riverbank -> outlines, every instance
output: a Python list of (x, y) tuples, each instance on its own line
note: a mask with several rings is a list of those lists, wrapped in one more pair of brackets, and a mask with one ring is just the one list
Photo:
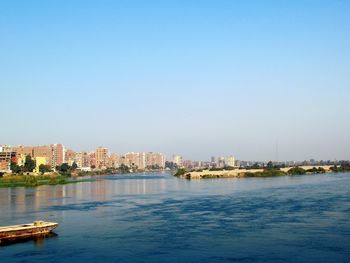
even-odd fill
[(222, 170), (218, 171), (212, 170), (208, 170), (194, 171), (188, 172), (179, 169), (175, 176), (186, 179), (197, 179), (220, 178), (228, 178), (251, 177), (266, 177), (281, 176), (292, 175), (315, 174), (332, 172), (332, 166), (302, 166), (300, 167), (290, 167), (278, 169), (242, 169)]
[(72, 180), (72, 178), (92, 176), (97, 176), (115, 174), (113, 171), (107, 170), (97, 170), (95, 171), (84, 172), (80, 171), (75, 171), (71, 173), (61, 173), (53, 172), (42, 174), (33, 173), (21, 174), (5, 174), (0, 177), (0, 188), (13, 187), (34, 187), (44, 185), (54, 185), (74, 183), (90, 181), (91, 180)]
[(71, 181), (67, 179), (70, 177), (59, 175), (40, 175), (36, 176), (32, 175), (10, 175), (12, 176), (8, 176), (0, 178), (0, 188), (13, 187), (33, 187), (43, 185), (52, 185), (65, 184), (78, 182), (80, 181)]
[[(79, 179), (81, 178), (88, 177), (118, 175), (122, 175), (138, 173), (140, 171), (129, 171), (125, 172), (117, 169), (107, 169), (105, 170), (85, 171), (74, 172), (70, 174), (47, 173), (43, 175), (33, 174), (35, 173), (24, 175), (6, 174), (0, 177), (0, 188), (15, 187), (34, 187), (44, 185), (59, 185), (75, 183), (84, 182), (91, 182), (93, 179)], [(155, 171), (147, 171), (150, 172), (159, 172), (159, 170)]]

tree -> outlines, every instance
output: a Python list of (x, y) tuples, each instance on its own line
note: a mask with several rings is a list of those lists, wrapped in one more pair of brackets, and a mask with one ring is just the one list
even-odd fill
[(257, 169), (261, 168), (258, 162), (255, 163), (249, 168), (253, 169)]
[(175, 176), (179, 176), (187, 174), (186, 173), (186, 169), (182, 168), (179, 168), (175, 174)]
[(297, 166), (298, 167), (294, 167), (290, 169), (289, 169), (287, 173), (290, 175), (302, 175), (306, 174), (307, 171), (302, 168)]
[(78, 166), (74, 161), (71, 167), (71, 170), (75, 170), (79, 167)]
[(174, 170), (178, 169), (178, 168), (177, 164), (172, 162), (166, 161), (165, 164), (165, 168), (169, 168), (170, 170)]
[(272, 161), (269, 161), (267, 164), (267, 169), (273, 169), (274, 167)]
[(70, 166), (66, 163), (64, 163), (56, 167), (56, 169), (59, 173), (63, 174), (67, 174), (70, 169)]
[(42, 175), (43, 174), (47, 172), (50, 172), (51, 170), (51, 169), (50, 165), (46, 165), (42, 164), (39, 166), (39, 171)]
[(23, 168), (24, 172), (32, 172), (35, 168), (35, 161), (30, 157), (32, 156), (27, 155), (25, 158), (25, 162)]
[(318, 169), (318, 173), (325, 173), (326, 171), (323, 167), (319, 167)]
[(130, 171), (129, 172), (129, 167), (127, 165), (123, 164), (121, 164), (119, 168), (120, 172), (123, 173), (129, 173)]
[(154, 165), (150, 165), (146, 167), (147, 169), (154, 170), (159, 170), (160, 168), (161, 167), (157, 164), (152, 164)]
[(21, 167), (14, 162), (11, 162), (10, 167), (10, 171), (11, 169), (12, 173), (16, 174), (20, 172), (21, 172)]

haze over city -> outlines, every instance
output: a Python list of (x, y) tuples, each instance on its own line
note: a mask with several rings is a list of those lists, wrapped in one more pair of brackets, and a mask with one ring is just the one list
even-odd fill
[(240, 160), (258, 160), (349, 159), (350, 133), (349, 113), (350, 81), (349, 1), (309, 1), (305, 2), (251, 1), (200, 1), (200, 8), (197, 1), (47, 1), (5, 1), (0, 4), (0, 84), (2, 109), (11, 109), (2, 116), (0, 144), (21, 145), (37, 145), (61, 143), (79, 151), (93, 149), (99, 146), (108, 147), (112, 152), (145, 151), (163, 152), (168, 156), (180, 154), (189, 159), (207, 160), (212, 156), (234, 155)]

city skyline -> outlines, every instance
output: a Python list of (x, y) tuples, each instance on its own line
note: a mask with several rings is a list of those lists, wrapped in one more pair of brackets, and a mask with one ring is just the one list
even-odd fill
[(70, 148), (66, 147), (62, 144), (51, 144), (47, 145), (35, 145), (37, 146), (23, 145), (14, 146), (6, 145), (0, 145), (0, 171), (9, 171), (16, 170), (18, 166), (24, 166), (28, 161), (28, 157), (33, 160), (36, 167), (36, 171), (37, 173), (41, 165), (45, 165), (55, 170), (65, 164), (66, 167), (73, 166), (84, 171), (90, 171), (96, 169), (103, 170), (109, 168), (117, 169), (124, 166), (140, 170), (151, 169), (165, 169), (166, 157), (164, 154), (155, 152), (129, 152), (122, 154), (117, 154), (109, 151), (109, 149), (104, 147), (98, 147), (95, 149), (84, 152), (75, 151)]
[[(86, 149), (82, 150), (73, 148), (64, 144), (58, 143), (41, 144), (35, 145), (31, 145), (17, 144), (19, 145), (1, 144), (0, 142), (0, 152), (7, 152), (16, 151), (17, 153), (26, 155), (30, 150), (31, 152), (35, 148), (39, 149), (40, 154), (38, 155), (42, 157), (47, 155), (41, 153), (44, 153), (47, 151), (47, 147), (55, 147), (59, 146), (63, 154), (63, 158), (69, 158), (70, 155), (74, 156), (76, 154), (87, 154), (96, 153), (100, 149), (103, 151), (102, 155), (107, 155), (108, 157), (119, 156), (123, 156), (125, 157), (129, 154), (162, 154), (164, 157), (164, 161), (173, 162), (177, 164), (190, 161), (195, 162), (220, 163), (221, 160), (230, 164), (235, 163), (235, 161), (252, 163), (256, 162), (263, 163), (271, 162), (278, 163), (288, 163), (293, 162), (297, 163), (308, 162), (320, 162), (318, 161), (331, 162), (346, 161), (349, 159), (341, 159), (331, 158), (319, 159), (311, 157), (303, 159), (268, 159), (264, 160), (250, 159), (244, 159), (240, 158), (232, 151), (228, 154), (212, 154), (208, 153), (208, 157), (201, 159), (191, 158), (178, 152), (176, 153), (167, 154), (163, 152), (149, 150), (141, 151), (114, 151), (107, 146), (98, 146), (94, 148)], [(66, 159), (64, 159), (61, 163), (66, 162)], [(19, 153), (17, 149), (21, 149)], [(73, 161), (71, 159), (70, 165)]]
[(104, 144), (116, 152), (153, 150), (168, 155), (180, 153), (190, 159), (208, 159), (212, 155), (230, 155), (233, 151), (241, 160), (256, 160), (350, 159), (349, 150), (350, 123), (346, 121), (350, 111), (349, 100), (350, 37), (348, 33), (350, 3), (346, 1), (318, 1), (277, 3), (273, 1), (165, 1), (115, 1), (61, 1), (57, 2), (23, 1), (19, 4), (15, 1), (3, 1), (0, 5), (0, 30), (2, 37), (0, 44), (0, 75), (1, 103), (6, 112), (2, 117), (0, 136), (2, 142), (13, 145), (23, 144), (36, 145), (63, 142), (75, 149), (92, 149)]

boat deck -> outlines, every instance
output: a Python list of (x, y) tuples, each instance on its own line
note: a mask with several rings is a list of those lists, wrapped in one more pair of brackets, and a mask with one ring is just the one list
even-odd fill
[(52, 222), (35, 222), (28, 224), (16, 225), (10, 226), (0, 227), (0, 232), (12, 231), (16, 231), (25, 230), (33, 228), (41, 228), (57, 226), (59, 224)]

